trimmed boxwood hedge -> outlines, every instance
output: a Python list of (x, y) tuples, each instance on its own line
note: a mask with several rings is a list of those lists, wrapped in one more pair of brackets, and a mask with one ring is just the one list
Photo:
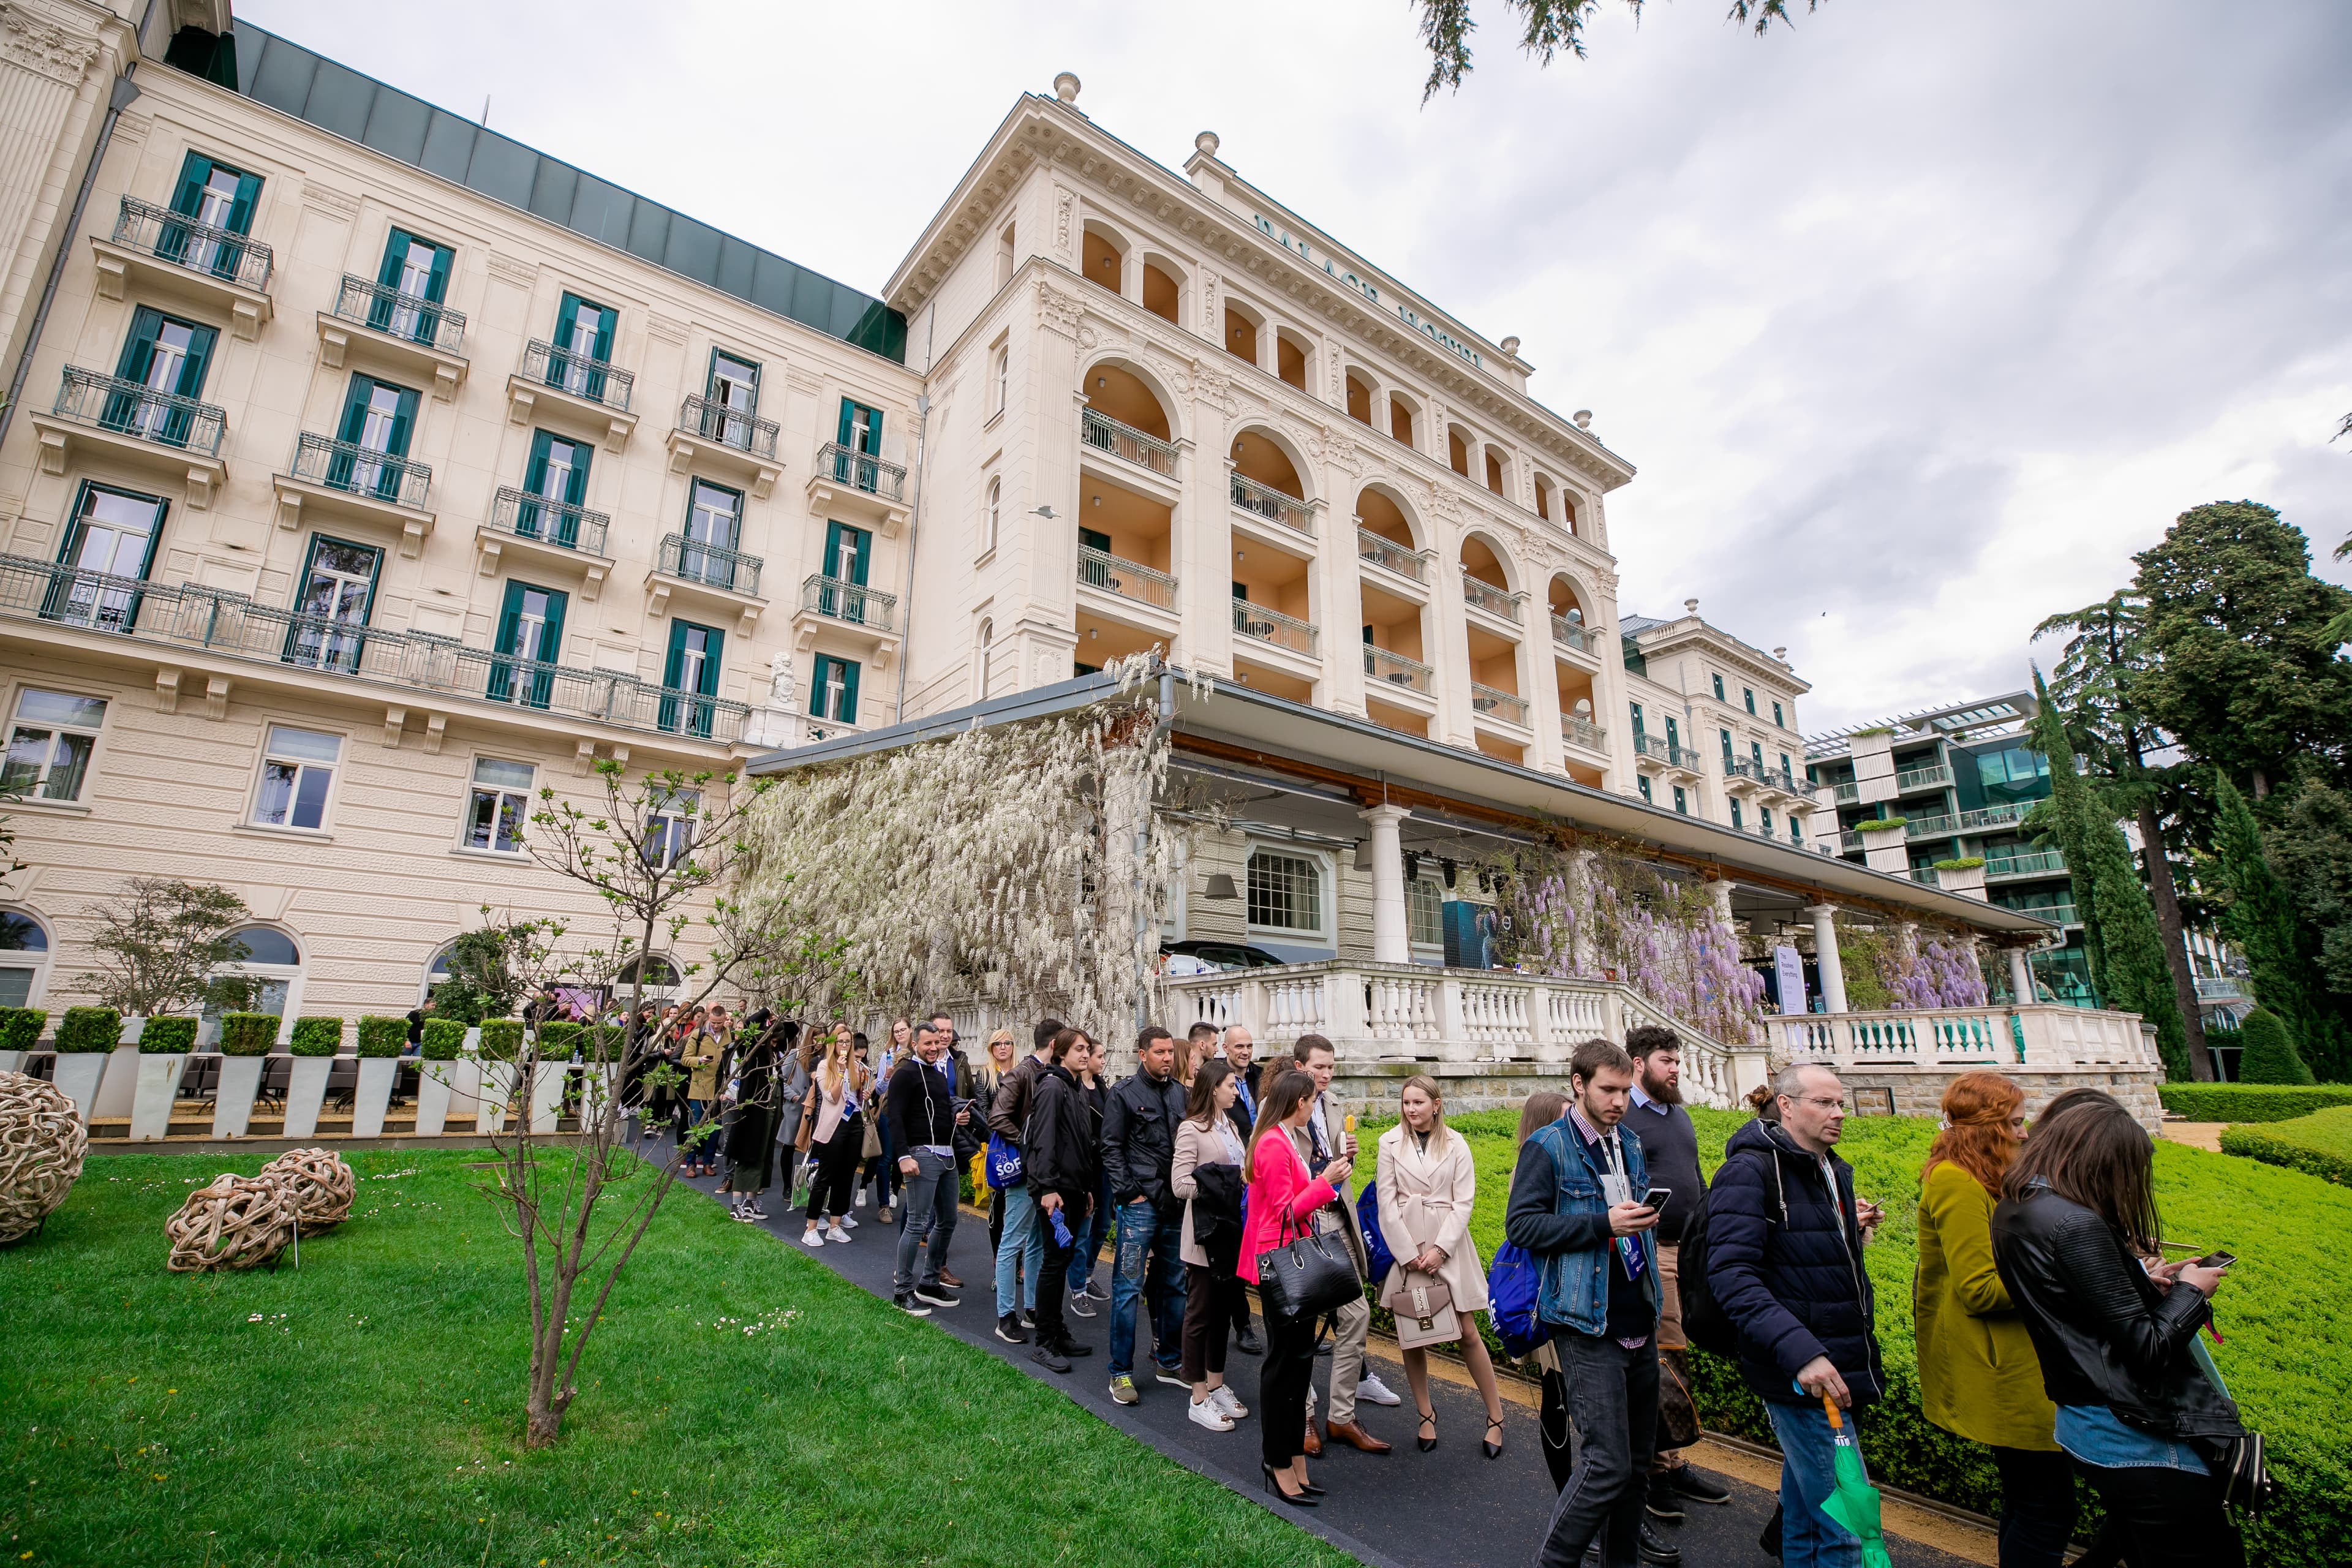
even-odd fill
[(569, 1060), (573, 1050), (579, 1044), (583, 1026), (575, 1021), (558, 1020), (538, 1025), (535, 1031), (540, 1059), (549, 1062), (564, 1062)]
[(148, 1018), (144, 1023), (138, 1044), (142, 1054), (185, 1054), (192, 1051), (200, 1020), (193, 1016), (166, 1016)]
[(120, 1044), (121, 1020), (120, 1013), (114, 1008), (81, 1006), (68, 1008), (63, 1016), (54, 1043), (55, 1050), (64, 1054), (83, 1054), (110, 1052)]
[(48, 1016), (47, 1010), (21, 1007), (0, 1008), (0, 1050), (30, 1050), (36, 1047)]
[(1958, 871), (1979, 868), (1987, 864), (1986, 858), (1979, 856), (1969, 856), (1953, 858), (1940, 859), (1933, 863), (1933, 868), (1939, 871), (1949, 870)]
[(339, 1053), (341, 1039), (342, 1019), (335, 1016), (302, 1016), (296, 1022), (289, 1041), (289, 1053), (295, 1056), (308, 1058), (330, 1058)]
[(2284, 1086), (2230, 1083), (2168, 1083), (2158, 1086), (2158, 1097), (2167, 1110), (2193, 1121), (2271, 1122), (2297, 1119), (2330, 1107), (2352, 1105), (2352, 1085)]
[(2352, 1186), (2352, 1106), (2339, 1106), (2294, 1120), (2251, 1126), (2231, 1126), (2221, 1135), (2222, 1152), (2303, 1172), (2340, 1185)]
[(407, 1026), (404, 1018), (395, 1016), (362, 1016), (358, 1021), (356, 1032), (356, 1048), (358, 1056), (364, 1058), (397, 1058), (405, 1046)]
[(1864, 834), (1890, 831), (1901, 829), (1907, 826), (1907, 819), (1901, 816), (1892, 816), (1860, 822), (1855, 825), (1853, 831)]
[(486, 1019), (479, 1026), (478, 1055), (485, 1060), (513, 1061), (520, 1057), (525, 1025), (518, 1019)]
[(278, 1037), (281, 1020), (275, 1015), (247, 1012), (224, 1014), (221, 1018), (220, 1049), (224, 1055), (233, 1057), (260, 1057), (268, 1054)]
[(432, 1018), (425, 1022), (421, 1034), (420, 1056), (425, 1059), (437, 1061), (454, 1061), (460, 1058), (467, 1027), (463, 1022), (448, 1018)]

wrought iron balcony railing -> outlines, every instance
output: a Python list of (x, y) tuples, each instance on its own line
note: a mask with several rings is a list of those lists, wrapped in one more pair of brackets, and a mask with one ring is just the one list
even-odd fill
[(757, 596), (763, 559), (673, 533), (662, 537), (656, 568), (664, 574), (743, 595)]
[(164, 647), (310, 670), (319, 675), (420, 690), (444, 700), (461, 699), (530, 708), (630, 729), (686, 733), (730, 743), (740, 735), (750, 708), (743, 703), (650, 685), (629, 674), (524, 659), (422, 632), (383, 630), (262, 605), (236, 593), (193, 584), (158, 584), (22, 557), (0, 555), (0, 616), (36, 619)]
[(68, 366), (63, 372), (53, 415), (88, 426), (216, 458), (225, 429), (225, 411), (218, 406), (151, 389), (136, 382)]
[(122, 198), (110, 242), (238, 287), (267, 292), (273, 267), (272, 248), (233, 231), (204, 223), (163, 207), (126, 196)]
[(1565, 713), (1561, 720), (1562, 738), (1566, 742), (1598, 752), (1606, 750), (1606, 729), (1591, 721)]
[(466, 316), (440, 303), (354, 275), (342, 276), (332, 315), (392, 337), (455, 356), (461, 353)]
[(1695, 773), (1702, 772), (1702, 763), (1698, 753), (1685, 747), (1670, 743), (1662, 737), (1638, 731), (1633, 738), (1636, 753), (1663, 762), (1671, 766)]
[(500, 488), (496, 493), (488, 526), (517, 538), (534, 541), (599, 556), (604, 555), (609, 515), (559, 500), (537, 496), (514, 488)]
[(897, 595), (851, 582), (817, 574), (803, 580), (800, 608), (884, 634), (893, 631)]
[(1433, 690), (1433, 671), (1430, 666), (1394, 652), (1367, 644), (1362, 648), (1365, 675), (1372, 680), (1405, 688), (1426, 694)]
[(1434, 552), (1419, 552), (1366, 530), (1359, 528), (1359, 558), (1416, 582), (1426, 582), (1428, 565), (1434, 558)]
[(1175, 446), (1088, 407), (1081, 408), (1081, 435), (1085, 445), (1109, 453), (1165, 476), (1173, 477), (1177, 455)]
[(1310, 537), (1316, 533), (1312, 510), (1304, 501), (1235, 473), (1229, 475), (1231, 503), (1234, 508), (1283, 524)]
[(1770, 789), (1791, 795), (1802, 793), (1794, 774), (1789, 771), (1757, 763), (1751, 758), (1743, 760), (1726, 754), (1721, 760), (1726, 779), (1743, 779)]
[(292, 478), (341, 491), (414, 509), (424, 509), (429, 491), (431, 468), (398, 455), (374, 451), (362, 446), (308, 432), (300, 432), (290, 471)]
[(1594, 636), (1591, 628), (1560, 614), (1553, 613), (1550, 617), (1553, 640), (1558, 645), (1580, 652), (1591, 653)]
[(1239, 635), (1309, 656), (1318, 655), (1319, 635), (1316, 626), (1237, 597), (1232, 601), (1234, 630)]
[(621, 412), (628, 411), (633, 395), (634, 374), (592, 357), (559, 348), (542, 340), (529, 341), (520, 373), (522, 377)]
[(902, 500), (906, 468), (833, 441), (820, 447), (817, 457), (818, 469), (837, 483), (894, 501)]
[(678, 429), (692, 436), (745, 452), (756, 458), (772, 459), (775, 456), (779, 426), (773, 422), (699, 395), (689, 395), (683, 400)]
[(1525, 593), (1511, 593), (1471, 575), (1465, 571), (1462, 578), (1464, 595), (1466, 605), (1517, 625), (1522, 622), (1522, 611), (1526, 596)]
[(1528, 723), (1529, 705), (1525, 698), (1473, 682), (1471, 689), (1473, 711), (1523, 727)]
[(1177, 579), (1166, 574), (1082, 544), (1078, 549), (1077, 579), (1081, 584), (1095, 587), (1142, 604), (1171, 611), (1176, 607)]

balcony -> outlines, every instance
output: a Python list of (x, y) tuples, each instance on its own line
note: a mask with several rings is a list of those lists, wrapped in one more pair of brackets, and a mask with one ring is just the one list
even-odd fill
[(415, 557), (436, 519), (425, 508), (430, 490), (431, 468), (420, 462), (309, 432), (301, 432), (289, 470), (273, 477), (280, 527), (291, 531), (300, 528), (306, 512), (315, 510), (400, 530), (402, 554)]
[(1936, 764), (1930, 766), (1896, 773), (1895, 781), (1898, 795), (1907, 794), (1949, 786), (1954, 779), (1948, 765)]
[(762, 558), (671, 533), (660, 541), (657, 569), (663, 574), (733, 595), (758, 596)]
[(783, 471), (776, 458), (779, 426), (749, 411), (732, 408), (699, 395), (684, 398), (678, 422), (669, 437), (670, 469), (682, 475), (699, 467), (712, 468), (746, 479), (757, 499), (767, 499)]
[(269, 287), (274, 262), (270, 247), (237, 234), (128, 196), (123, 197), (110, 236), (92, 238), (98, 293), (106, 300), (126, 300), (135, 276), (142, 292), (226, 310), (236, 336), (251, 341), (273, 314)]
[(1943, 1069), (1965, 1064), (2015, 1066), (2049, 1070), (2161, 1068), (2153, 1047), (2144, 1039), (2137, 1015), (2039, 1003), (1972, 1009), (1929, 1009), (1788, 1016), (1766, 1020), (1778, 1058), (1828, 1066), (1842, 1073), (1890, 1066)]
[(1106, 452), (1168, 479), (1174, 479), (1178, 448), (1172, 444), (1088, 407), (1081, 407), (1081, 438), (1086, 447)]
[(1973, 831), (2016, 825), (2021, 822), (2035, 802), (2008, 803), (1961, 812), (1958, 817), (1961, 831)]
[(907, 468), (835, 442), (826, 442), (819, 446), (807, 486), (812, 506), (822, 514), (849, 513), (877, 520), (883, 537), (896, 537), (907, 521), (909, 510), (903, 498)]
[(1231, 505), (1238, 510), (1281, 524), (1310, 539), (1316, 535), (1313, 510), (1307, 503), (1234, 472), (1228, 475)]
[(1360, 560), (1417, 584), (1426, 584), (1429, 564), (1434, 558), (1434, 552), (1417, 552), (1360, 527), (1358, 531), (1358, 553)]
[(1698, 753), (1685, 747), (1670, 743), (1660, 737), (1638, 731), (1633, 737), (1634, 748), (1637, 757), (1657, 761), (1671, 768), (1694, 774), (1702, 773), (1703, 763)]
[[(45, 622), (180, 654), (247, 662), (261, 680), (306, 685), (323, 679), (394, 689), (385, 717), (387, 743), (398, 744), (412, 699), (495, 704), (638, 731), (679, 733), (726, 744), (739, 737), (749, 709), (741, 703), (650, 685), (629, 675), (515, 658), (430, 634), (375, 629), (261, 605), (233, 592), (191, 584), (171, 586), (87, 572), (28, 558), (0, 555), (0, 618)], [(157, 676), (157, 704), (169, 714), (181, 695), (182, 670), (166, 666)], [(216, 676), (195, 683), (209, 709), (225, 710), (231, 679)], [(444, 724), (428, 721), (426, 748), (437, 751)], [(266, 669), (299, 673), (273, 679)]]
[(1564, 742), (1595, 752), (1605, 753), (1607, 749), (1607, 731), (1591, 721), (1563, 713), (1561, 720), (1561, 732)]
[(2055, 850), (2046, 850), (1988, 858), (1985, 870), (1988, 880), (2030, 876), (2054, 875), (2067, 872), (2069, 868), (2062, 852)]
[(585, 576), (584, 600), (595, 601), (611, 564), (604, 552), (610, 517), (602, 512), (528, 493), (509, 486), (496, 491), (489, 518), (477, 527), (478, 571), (486, 577), (497, 574), (505, 551), (511, 549), (529, 558), (581, 572)]
[(58, 396), (49, 413), (33, 415), (42, 472), (57, 476), (65, 473), (69, 451), (77, 446), (100, 449), (112, 458), (184, 478), (192, 508), (207, 508), (215, 488), (226, 479), (226, 468), (218, 455), (226, 419), (221, 407), (149, 389), (136, 382), (68, 366), (62, 373)]
[(1554, 612), (1550, 616), (1553, 643), (1558, 647), (1590, 656), (1594, 654), (1595, 637), (1592, 631), (1581, 623)]
[(1464, 596), (1467, 606), (1494, 616), (1514, 626), (1521, 626), (1525, 594), (1508, 592), (1465, 573), (1462, 579)]
[(1759, 763), (1751, 758), (1744, 760), (1727, 754), (1722, 759), (1723, 770), (1727, 783), (1744, 783), (1793, 797), (1801, 797), (1802, 794), (1791, 772)]
[[(2251, 999), (2244, 978), (2237, 976), (2194, 976), (2195, 994), (2200, 1001), (2227, 1002)], [(2072, 908), (2068, 907), (2069, 921), (2065, 923), (2072, 923)]]
[(543, 340), (529, 341), (519, 370), (509, 379), (509, 421), (521, 426), (541, 420), (601, 443), (613, 453), (624, 449), (637, 420), (631, 408), (634, 393), (634, 374), (607, 362), (558, 348)]
[(1951, 815), (1938, 815), (1930, 816), (1914, 816), (1906, 818), (1905, 829), (1906, 839), (1934, 838), (1949, 837), (1960, 830), (1959, 818)]
[(1390, 688), (1402, 688), (1426, 695), (1433, 695), (1433, 671), (1430, 666), (1392, 651), (1367, 644), (1362, 647), (1363, 667), (1368, 680)]
[(803, 579), (796, 619), (806, 631), (806, 617), (816, 617), (835, 627), (846, 627), (866, 633), (877, 646), (895, 639), (897, 595), (845, 580), (816, 574)]
[(1081, 586), (1097, 589), (1137, 604), (1172, 613), (1176, 607), (1177, 579), (1156, 570), (1081, 544), (1077, 552), (1077, 581)]
[(1859, 798), (1857, 782), (1847, 781), (1832, 785), (1834, 803), (1842, 805), (1856, 804)]
[(1529, 725), (1529, 705), (1527, 699), (1474, 682), (1470, 685), (1474, 716), (1494, 720), (1525, 729)]
[(1316, 626), (1239, 598), (1233, 599), (1233, 629), (1236, 635), (1311, 658), (1319, 658), (1319, 634)]
[[(348, 273), (342, 276), (333, 310), (318, 313), (321, 362), (339, 369), (352, 354), (409, 377), (429, 377), (436, 399), (451, 401), (466, 378), (468, 363), (462, 352), (466, 316), (442, 304)], [(365, 329), (354, 336), (352, 327)]]

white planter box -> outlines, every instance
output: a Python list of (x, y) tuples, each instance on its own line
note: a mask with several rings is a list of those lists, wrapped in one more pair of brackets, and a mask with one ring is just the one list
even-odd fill
[(54, 1059), (53, 1080), (57, 1088), (73, 1100), (78, 1112), (86, 1123), (90, 1120), (104, 1072), (111, 1058), (110, 1053), (96, 1052), (58, 1053)]
[(476, 1131), (481, 1134), (503, 1132), (505, 1126), (507, 1102), (514, 1086), (517, 1066), (509, 1062), (477, 1063), (480, 1076)]
[(217, 1138), (240, 1138), (247, 1135), (252, 1109), (267, 1058), (259, 1057), (231, 1057), (223, 1055), (217, 1085), (212, 1134)]
[(317, 1122), (334, 1058), (296, 1057), (290, 1058), (290, 1068), (282, 1135), (289, 1139), (308, 1139), (316, 1136)]
[(28, 1053), (22, 1050), (0, 1050), (0, 1072), (21, 1072), (24, 1068), (24, 1062)]
[(146, 1055), (139, 1057), (130, 1134), (132, 1141), (159, 1141), (164, 1138), (187, 1058), (184, 1054)]
[(447, 1113), (450, 1117), (464, 1120), (477, 1118), (479, 1114), (478, 1099), (481, 1084), (480, 1064), (473, 1054), (476, 1036), (469, 1030), (458, 1059), (443, 1065), (450, 1076), (451, 1089)]
[(392, 1091), (400, 1064), (396, 1058), (365, 1058), (359, 1059), (352, 1131), (353, 1137), (381, 1137)]
[(415, 1133), (421, 1137), (436, 1137), (444, 1135), (446, 1122), (452, 1107), (452, 1080), (460, 1063), (453, 1061), (421, 1060), (419, 1064), (419, 1081)]
[(543, 1062), (536, 1066), (530, 1102), (530, 1128), (534, 1134), (551, 1134), (556, 1131), (569, 1066), (563, 1063)]
[(135, 1044), (120, 1046), (105, 1058), (106, 1067), (99, 1084), (96, 1098), (84, 1120), (127, 1119), (131, 1113), (139, 1074), (140, 1053)]

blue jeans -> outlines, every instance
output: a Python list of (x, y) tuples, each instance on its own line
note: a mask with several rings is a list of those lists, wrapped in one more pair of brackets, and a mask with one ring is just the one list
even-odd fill
[(1034, 1310), (1037, 1303), (1037, 1286), (1044, 1268), (1045, 1247), (1036, 1205), (1024, 1183), (1003, 1191), (1003, 1219), (995, 1257), (995, 1289), (997, 1314), (1001, 1319), (1024, 1306)]
[(1108, 1374), (1113, 1377), (1132, 1373), (1134, 1362), (1138, 1298), (1143, 1298), (1150, 1310), (1158, 1364), (1173, 1373), (1181, 1366), (1181, 1326), (1187, 1291), (1180, 1257), (1181, 1210), (1163, 1218), (1148, 1200), (1139, 1198), (1119, 1208), (1112, 1289)]
[(1089, 1281), (1112, 1223), (1112, 1194), (1108, 1172), (1101, 1175), (1093, 1212), (1077, 1239), (1077, 1246), (1067, 1276), (1074, 1290), (1083, 1287)]
[[(1835, 1489), (1834, 1447), (1826, 1414), (1818, 1403), (1795, 1405), (1766, 1401), (1766, 1408), (1784, 1458), (1780, 1490), (1782, 1515), (1782, 1563), (1785, 1568), (1860, 1568), (1863, 1560), (1858, 1540), (1820, 1512), (1820, 1506)], [(1844, 1411), (1841, 1417), (1859, 1447), (1860, 1433), (1856, 1412)]]

